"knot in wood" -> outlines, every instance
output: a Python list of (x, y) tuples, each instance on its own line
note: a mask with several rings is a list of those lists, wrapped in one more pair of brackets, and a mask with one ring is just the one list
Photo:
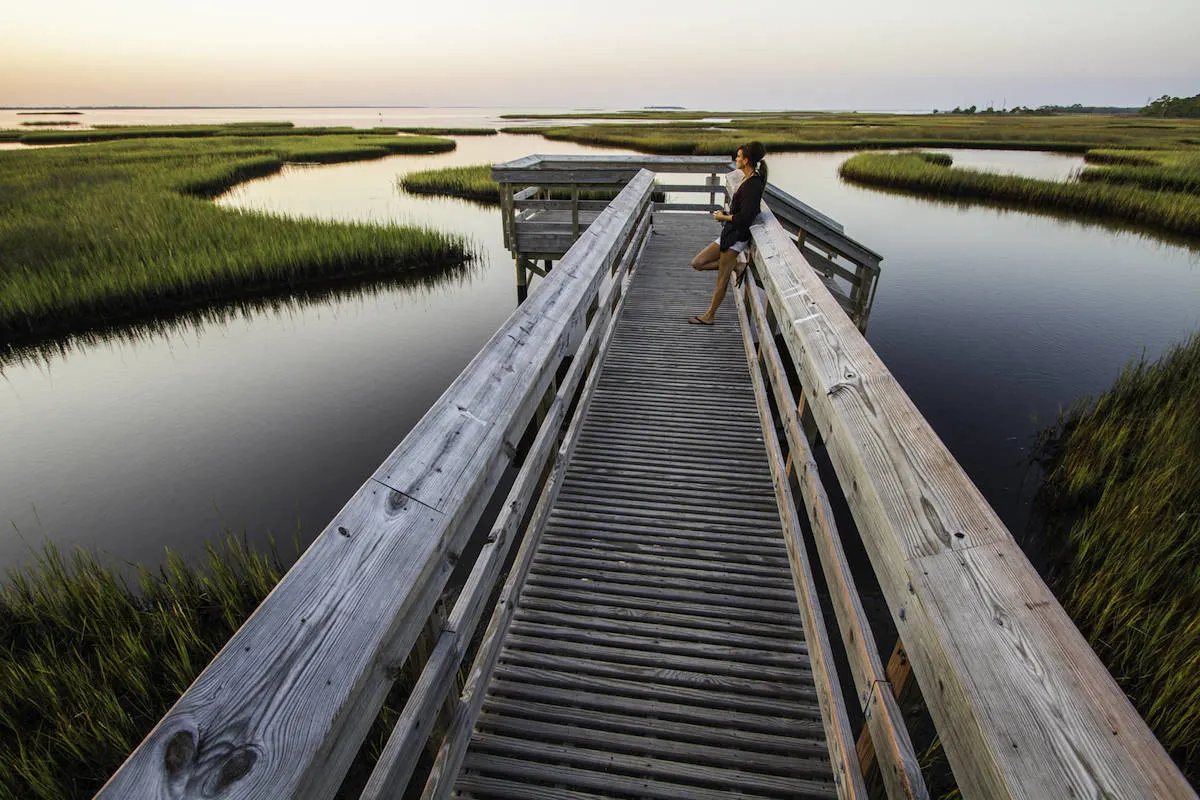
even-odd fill
[(196, 741), (192, 731), (182, 730), (177, 732), (169, 738), (164, 749), (164, 764), (169, 776), (177, 774), (194, 760), (196, 752)]
[(245, 747), (237, 750), (233, 753), (222, 763), (215, 788), (216, 792), (223, 792), (235, 783), (239, 781), (249, 773), (258, 759), (258, 752), (253, 747)]

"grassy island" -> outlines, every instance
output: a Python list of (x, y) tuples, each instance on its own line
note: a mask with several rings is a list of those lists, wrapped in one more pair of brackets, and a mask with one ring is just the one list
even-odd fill
[(1111, 389), (1093, 402), (1083, 402), (1046, 433), (1041, 450), (1048, 459), (1047, 475), (1038, 497), (1053, 536), (1065, 538), (1067, 553), (1055, 589), (1073, 619), (1156, 734), (1194, 784), (1200, 781), (1200, 618), (1200, 396), (1200, 335), (1196, 335), (1152, 363), (1140, 360), (1127, 366)]
[(81, 134), (111, 136), (114, 140), (85, 145), (0, 152), (0, 343), (42, 338), (129, 316), (195, 307), (257, 291), (282, 288), (305, 282), (374, 274), (385, 275), (412, 268), (447, 268), (463, 264), (471, 255), (460, 237), (416, 228), (312, 221), (217, 208), (209, 199), (243, 181), (272, 174), (289, 162), (328, 163), (454, 149), (453, 140), (424, 137), (306, 130), (258, 123), (245, 126), (187, 126), (166, 136), (156, 127), (47, 132), (27, 136), (68, 138)]
[(487, 204), (499, 204), (499, 185), (491, 179), (491, 164), (483, 164), (418, 171), (409, 173), (401, 177), (398, 182), (401, 188), (410, 193), (464, 198)]
[[(931, 154), (910, 152), (897, 154), (865, 153), (856, 155), (842, 164), (838, 172), (844, 179), (864, 185), (955, 201), (972, 200), (998, 204), (1018, 210), (1062, 213), (1136, 224), (1171, 234), (1200, 237), (1200, 192), (1186, 188), (1200, 186), (1200, 150), (1193, 153), (1166, 150), (1149, 164), (1086, 169), (1079, 181), (1059, 182), (951, 167), (946, 153), (941, 160), (930, 158)], [(1120, 151), (1101, 150), (1106, 154)]]

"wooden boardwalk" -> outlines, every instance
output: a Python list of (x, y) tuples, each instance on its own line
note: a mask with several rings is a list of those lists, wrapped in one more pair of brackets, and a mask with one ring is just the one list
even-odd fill
[(684, 318), (707, 308), (716, 273), (697, 273), (687, 265), (691, 255), (715, 236), (718, 226), (700, 215), (660, 214), (621, 314), (580, 439), (523, 590), (455, 789), (467, 796), (526, 798), (631, 797), (678, 798), (835, 796), (832, 774), (743, 344), (731, 295), (711, 328), (687, 325)]

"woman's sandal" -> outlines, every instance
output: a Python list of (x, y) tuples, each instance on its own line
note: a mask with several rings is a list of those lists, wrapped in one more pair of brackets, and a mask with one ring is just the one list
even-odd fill
[(687, 321), (689, 324), (693, 324), (710, 326), (714, 324), (713, 321), (703, 319), (700, 315), (688, 317)]

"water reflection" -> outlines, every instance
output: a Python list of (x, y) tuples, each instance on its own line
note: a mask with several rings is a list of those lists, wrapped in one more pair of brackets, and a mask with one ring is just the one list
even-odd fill
[[(409, 196), (396, 190), (396, 177), (411, 169), (504, 161), (535, 153), (617, 152), (522, 136), (460, 139), (457, 152), (319, 167), (288, 167), (279, 175), (247, 184), (219, 200), (220, 205), (320, 218), (420, 224), (464, 235), (481, 257), (465, 274), (427, 284), (334, 288), (324, 295), (213, 310), (133, 332), (103, 332), (7, 365), (0, 379), (0, 566), (19, 564), (41, 537), (100, 549), (114, 559), (158, 563), (164, 544), (195, 554), (226, 525), (263, 544), (268, 530), (285, 540), (299, 527), (308, 542), (452, 382), (515, 307), (515, 270), (502, 242), (499, 211), (460, 200)], [(1010, 527), (1019, 532), (1025, 518), (1026, 448), (1037, 429), (1080, 395), (1104, 391), (1127, 360), (1145, 351), (1150, 358), (1200, 326), (1200, 262), (1195, 251), (1093, 224), (976, 206), (961, 208), (841, 183), (836, 169), (849, 153), (800, 153), (771, 156), (771, 182), (846, 225), (846, 233), (885, 256), (868, 338), (927, 419)], [(1025, 156), (999, 152), (991, 157), (1026, 162)]]

